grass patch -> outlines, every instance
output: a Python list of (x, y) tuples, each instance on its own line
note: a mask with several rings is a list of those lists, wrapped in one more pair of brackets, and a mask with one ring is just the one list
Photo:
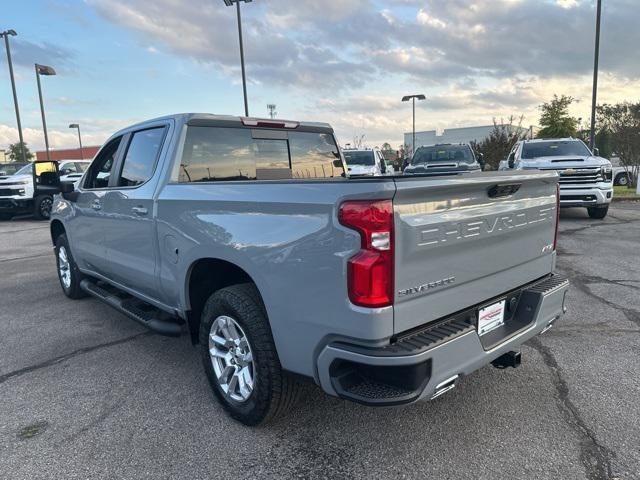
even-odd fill
[(633, 196), (637, 196), (635, 188), (628, 188), (625, 186), (614, 186), (614, 196), (618, 197)]

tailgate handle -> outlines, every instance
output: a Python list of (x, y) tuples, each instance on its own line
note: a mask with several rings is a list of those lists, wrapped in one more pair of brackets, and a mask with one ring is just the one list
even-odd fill
[(491, 198), (507, 197), (512, 195), (516, 193), (520, 188), (523, 184), (499, 184), (493, 186), (488, 189), (488, 196)]

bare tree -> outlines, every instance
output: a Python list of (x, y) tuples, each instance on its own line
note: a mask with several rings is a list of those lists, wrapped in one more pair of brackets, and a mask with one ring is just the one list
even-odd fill
[(360, 149), (364, 147), (365, 134), (363, 134), (359, 136), (354, 136), (353, 144), (353, 148), (358, 149)]
[(522, 128), (523, 116), (518, 117), (516, 125), (516, 119), (513, 115), (508, 118), (508, 123), (502, 121), (498, 124), (495, 118), (493, 120), (494, 126), (488, 137), (480, 142), (472, 141), (471, 146), (475, 152), (483, 154), (486, 165), (493, 170), (497, 170), (500, 161), (505, 160), (516, 142), (526, 137), (528, 133), (528, 129)]
[(608, 133), (611, 145), (611, 149), (619, 156), (621, 163), (631, 181), (631, 186), (636, 185), (638, 180), (640, 160), (640, 102), (636, 103), (623, 102), (614, 105), (606, 104), (597, 106), (597, 118), (602, 130)]

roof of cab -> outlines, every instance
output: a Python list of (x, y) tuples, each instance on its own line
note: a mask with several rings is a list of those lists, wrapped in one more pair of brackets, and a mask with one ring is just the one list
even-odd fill
[[(257, 128), (270, 128), (268, 124), (286, 124), (299, 126), (305, 128), (333, 130), (329, 123), (317, 122), (295, 121), (279, 119), (270, 119), (254, 117), (246, 117), (227, 115), (219, 115), (204, 113), (181, 113), (158, 117), (134, 124), (123, 129), (117, 133), (130, 130), (166, 120), (173, 120), (179, 124), (190, 124), (220, 126), (230, 126), (235, 125), (252, 127)], [(260, 125), (251, 125), (246, 122), (255, 123), (259, 121)]]

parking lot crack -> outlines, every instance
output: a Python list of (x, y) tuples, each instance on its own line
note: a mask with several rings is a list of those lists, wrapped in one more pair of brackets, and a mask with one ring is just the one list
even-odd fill
[(628, 225), (628, 224), (640, 222), (640, 220), (623, 220), (616, 217), (617, 222), (606, 222), (598, 224), (588, 224), (584, 226), (571, 229), (564, 229), (560, 230), (560, 234), (572, 234), (579, 233), (588, 229), (595, 229), (603, 227), (609, 227), (621, 225)]
[(141, 333), (127, 337), (121, 339), (92, 346), (81, 348), (67, 354), (56, 357), (31, 366), (20, 369), (1, 375), (0, 376), (0, 384), (1, 384), (13, 378), (19, 377), (26, 374), (58, 364), (80, 355), (129, 342), (137, 339), (141, 337), (150, 335), (151, 332), (146, 331)]
[(589, 480), (606, 480), (615, 478), (612, 469), (611, 463), (615, 456), (614, 452), (598, 442), (595, 433), (586, 423), (576, 406), (569, 397), (570, 390), (568, 383), (564, 377), (562, 370), (550, 348), (542, 343), (537, 337), (528, 342), (542, 357), (544, 363), (552, 374), (552, 381), (556, 389), (559, 409), (567, 422), (576, 432), (580, 437), (580, 459), (585, 469), (586, 475)]
[(605, 305), (622, 312), (629, 321), (640, 327), (640, 312), (635, 309), (619, 305), (593, 292), (589, 285), (600, 283), (618, 286), (622, 286), (636, 290), (640, 290), (640, 287), (633, 285), (629, 285), (623, 282), (628, 282), (628, 280), (610, 280), (602, 277), (587, 275), (573, 268), (563, 265), (562, 268), (569, 276), (573, 285), (588, 296)]

